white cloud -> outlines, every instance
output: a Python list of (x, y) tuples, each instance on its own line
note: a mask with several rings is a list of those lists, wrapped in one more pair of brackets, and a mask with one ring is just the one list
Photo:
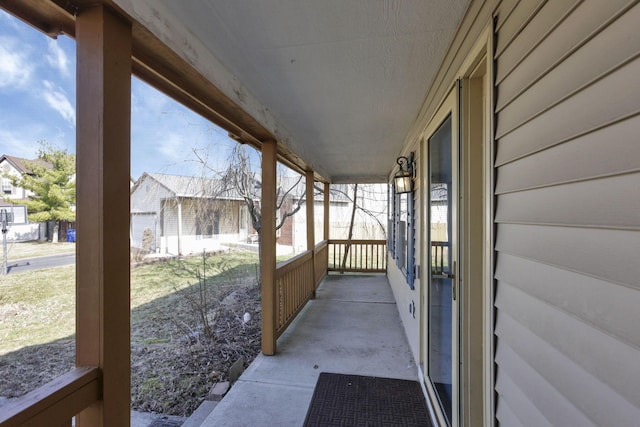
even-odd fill
[(75, 110), (71, 103), (62, 89), (53, 82), (45, 80), (43, 81), (44, 87), (43, 97), (47, 104), (55, 110), (68, 122), (73, 126), (75, 126), (75, 118), (76, 120)]
[(29, 81), (32, 75), (33, 69), (27, 57), (21, 50), (17, 49), (17, 45), (11, 38), (5, 37), (0, 37), (0, 88), (11, 87), (21, 87), (26, 85)]
[(163, 113), (167, 112), (168, 110), (175, 109), (177, 104), (170, 98), (149, 85), (135, 78), (132, 81), (132, 113), (143, 117), (147, 115), (156, 117)]
[(185, 149), (185, 145), (184, 136), (174, 132), (166, 132), (162, 138), (157, 141), (156, 149), (168, 163), (179, 163), (185, 160), (185, 158), (189, 155), (189, 151)]
[(9, 28), (14, 31), (19, 31), (28, 25), (23, 23), (14, 17), (3, 10), (0, 10), (0, 21), (3, 27)]
[(22, 132), (18, 130), (11, 130), (3, 125), (0, 129), (0, 155), (3, 154), (11, 155), (30, 159), (35, 157), (38, 148), (37, 139), (34, 135), (26, 135)]
[(67, 56), (64, 50), (59, 45), (57, 40), (49, 39), (47, 41), (48, 48), (48, 52), (46, 56), (48, 62), (52, 67), (56, 69), (64, 76), (69, 76), (70, 72), (69, 67), (69, 61)]

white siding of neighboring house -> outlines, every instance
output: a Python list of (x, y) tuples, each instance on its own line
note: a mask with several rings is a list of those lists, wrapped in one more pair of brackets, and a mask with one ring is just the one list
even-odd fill
[(131, 216), (131, 246), (136, 247), (142, 247), (142, 234), (147, 227), (151, 228), (154, 234), (155, 241), (154, 250), (161, 246), (161, 231), (160, 214), (162, 206), (161, 200), (172, 197), (172, 193), (152, 179), (144, 179), (136, 186), (131, 194), (130, 202)]
[[(380, 200), (373, 200), (369, 199), (363, 200), (359, 198), (359, 205), (373, 214), (379, 223), (375, 219), (358, 209), (355, 216), (353, 234), (353, 239), (386, 239), (386, 224), (387, 220), (386, 207), (387, 203), (386, 196), (386, 185), (382, 185), (383, 190), (377, 191), (376, 196), (380, 196)], [(334, 239), (347, 239), (351, 220), (352, 203), (347, 201), (334, 202), (330, 203), (329, 215), (330, 221), (329, 238)], [(304, 201), (299, 212), (294, 215), (293, 245), (295, 252), (299, 253), (306, 250), (306, 201)], [(314, 223), (316, 244), (323, 240), (324, 202), (315, 200), (314, 205)]]
[[(182, 201), (182, 208), (183, 234), (181, 243), (183, 254), (200, 252), (204, 250), (209, 251), (219, 250), (222, 243), (235, 243), (239, 241), (246, 241), (246, 234), (240, 235), (238, 223), (239, 217), (239, 206), (245, 202), (236, 200), (218, 200), (209, 206), (210, 210), (205, 216), (198, 218), (198, 208), (202, 208), (202, 204), (208, 201), (200, 199), (188, 199)], [(217, 234), (215, 227), (214, 211), (218, 211), (218, 225)], [(201, 234), (198, 234), (198, 224), (199, 219), (202, 225)], [(212, 227), (213, 234), (207, 234), (207, 227)]]
[[(220, 199), (216, 201), (206, 198), (200, 198), (199, 192), (193, 197), (183, 196), (177, 198), (175, 193), (156, 180), (152, 175), (145, 175), (134, 187), (131, 196), (131, 244), (135, 247), (142, 247), (142, 234), (146, 228), (151, 228), (156, 238), (155, 250), (161, 253), (185, 255), (198, 252), (219, 250), (222, 243), (246, 242), (249, 226), (249, 219), (244, 201), (236, 199)], [(178, 239), (178, 203), (181, 204), (181, 235)], [(183, 177), (169, 176), (167, 179), (175, 185), (182, 185), (181, 181)], [(201, 229), (198, 228), (198, 211), (202, 212), (202, 209), (209, 209), (209, 214), (200, 214)], [(215, 233), (214, 211), (218, 211), (218, 233)], [(244, 210), (243, 218), (246, 223), (240, 226), (240, 210)], [(207, 234), (207, 230), (212, 230), (213, 234)]]
[(177, 255), (179, 253), (178, 246), (178, 205), (176, 201), (172, 199), (161, 201), (161, 215), (160, 213), (161, 221), (161, 252)]
[(130, 204), (131, 213), (138, 213), (159, 212), (161, 209), (161, 200), (169, 199), (175, 196), (170, 191), (153, 179), (147, 178), (138, 183), (131, 195)]
[(130, 246), (137, 248), (144, 248), (144, 233), (147, 228), (152, 231), (154, 237), (152, 245), (149, 249), (153, 252), (155, 252), (157, 248), (157, 241), (159, 234), (159, 226), (157, 216), (155, 213), (132, 213), (130, 226), (131, 228), (131, 239)]
[[(28, 198), (33, 193), (22, 188), (11, 185), (10, 178), (3, 176), (6, 174), (19, 178), (23, 175), (9, 162), (5, 158), (0, 165), (0, 198), (3, 198), (17, 200), (23, 200)], [(5, 192), (5, 187), (10, 187), (9, 192)]]

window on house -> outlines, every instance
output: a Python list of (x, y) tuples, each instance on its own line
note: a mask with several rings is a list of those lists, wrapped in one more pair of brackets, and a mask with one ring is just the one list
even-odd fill
[(393, 229), (394, 237), (393, 242), (395, 247), (393, 253), (398, 267), (404, 274), (407, 282), (411, 289), (414, 289), (415, 239), (415, 223), (414, 192), (408, 193), (394, 194), (392, 189), (393, 199)]
[(388, 215), (387, 234), (387, 248), (389, 253), (395, 258), (395, 223), (394, 219), (395, 211), (394, 206), (395, 208), (395, 189), (392, 183), (388, 187), (388, 202), (387, 211)]
[(2, 179), (2, 190), (4, 194), (12, 194), (13, 190), (13, 187), (10, 178), (5, 178), (7, 177), (3, 178)]
[(219, 211), (210, 212), (206, 211), (204, 212), (199, 212), (196, 216), (196, 239), (211, 237), (215, 233), (216, 219), (215, 213)]
[(219, 235), (220, 233), (220, 211), (216, 209), (213, 213), (213, 223), (211, 224), (207, 224), (207, 234), (208, 236)]
[(245, 230), (247, 227), (247, 207), (243, 205), (239, 205), (239, 231)]

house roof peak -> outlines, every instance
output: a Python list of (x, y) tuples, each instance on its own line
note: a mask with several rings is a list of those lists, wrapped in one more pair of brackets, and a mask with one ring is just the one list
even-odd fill
[(7, 160), (10, 163), (21, 173), (32, 174), (33, 172), (29, 165), (31, 163), (35, 163), (47, 168), (51, 168), (52, 166), (51, 164), (41, 159), (37, 159), (31, 160), (5, 154), (0, 157), (0, 164), (3, 160)]

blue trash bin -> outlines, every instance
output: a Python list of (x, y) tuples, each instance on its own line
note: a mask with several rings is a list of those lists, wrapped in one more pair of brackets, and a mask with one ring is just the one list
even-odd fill
[(75, 242), (76, 240), (76, 230), (74, 229), (68, 229), (67, 232), (66, 237), (66, 241), (69, 242)]

